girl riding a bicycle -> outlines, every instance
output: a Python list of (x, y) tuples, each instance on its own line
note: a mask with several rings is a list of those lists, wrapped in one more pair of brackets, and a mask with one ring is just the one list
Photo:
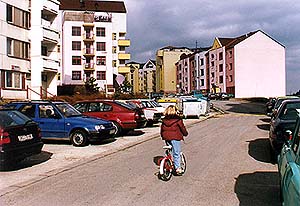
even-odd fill
[(182, 119), (179, 115), (176, 106), (171, 105), (169, 106), (168, 106), (164, 112), (164, 117), (162, 121), (161, 129), (160, 133), (163, 140), (165, 140), (166, 144), (172, 146), (172, 152), (176, 173), (180, 176), (183, 172), (180, 166), (181, 156), (180, 158), (181, 148), (181, 140), (184, 140), (183, 137), (188, 135), (188, 132), (184, 124)]

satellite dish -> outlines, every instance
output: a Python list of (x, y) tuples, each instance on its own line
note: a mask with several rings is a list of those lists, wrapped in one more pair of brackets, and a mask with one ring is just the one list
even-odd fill
[(125, 78), (123, 75), (119, 74), (116, 76), (116, 80), (119, 85), (120, 85), (124, 82)]

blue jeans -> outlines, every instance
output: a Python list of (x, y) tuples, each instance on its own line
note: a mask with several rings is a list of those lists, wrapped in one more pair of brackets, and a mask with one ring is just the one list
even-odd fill
[(172, 151), (173, 159), (175, 167), (175, 169), (176, 169), (180, 167), (181, 157), (180, 159), (181, 147), (181, 142), (177, 140), (169, 140), (171, 141), (166, 141), (166, 143), (167, 145), (171, 145), (172, 147)]

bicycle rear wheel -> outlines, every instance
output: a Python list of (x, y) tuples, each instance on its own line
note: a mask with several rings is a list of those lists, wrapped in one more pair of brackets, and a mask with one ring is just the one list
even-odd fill
[(187, 166), (187, 164), (185, 156), (183, 152), (181, 152), (180, 157), (181, 155), (181, 159), (180, 166), (182, 170), (182, 174), (184, 174), (186, 170)]
[(171, 180), (170, 179), (172, 175), (173, 165), (170, 159), (166, 158), (165, 158), (161, 161), (160, 166), (159, 178), (162, 180), (165, 181)]

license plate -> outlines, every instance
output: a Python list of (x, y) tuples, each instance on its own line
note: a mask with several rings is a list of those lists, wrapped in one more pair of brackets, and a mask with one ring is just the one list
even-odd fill
[(27, 134), (29, 135), (24, 135), (18, 136), (19, 141), (22, 141), (20, 142), (28, 140), (33, 139), (33, 135), (31, 134)]

